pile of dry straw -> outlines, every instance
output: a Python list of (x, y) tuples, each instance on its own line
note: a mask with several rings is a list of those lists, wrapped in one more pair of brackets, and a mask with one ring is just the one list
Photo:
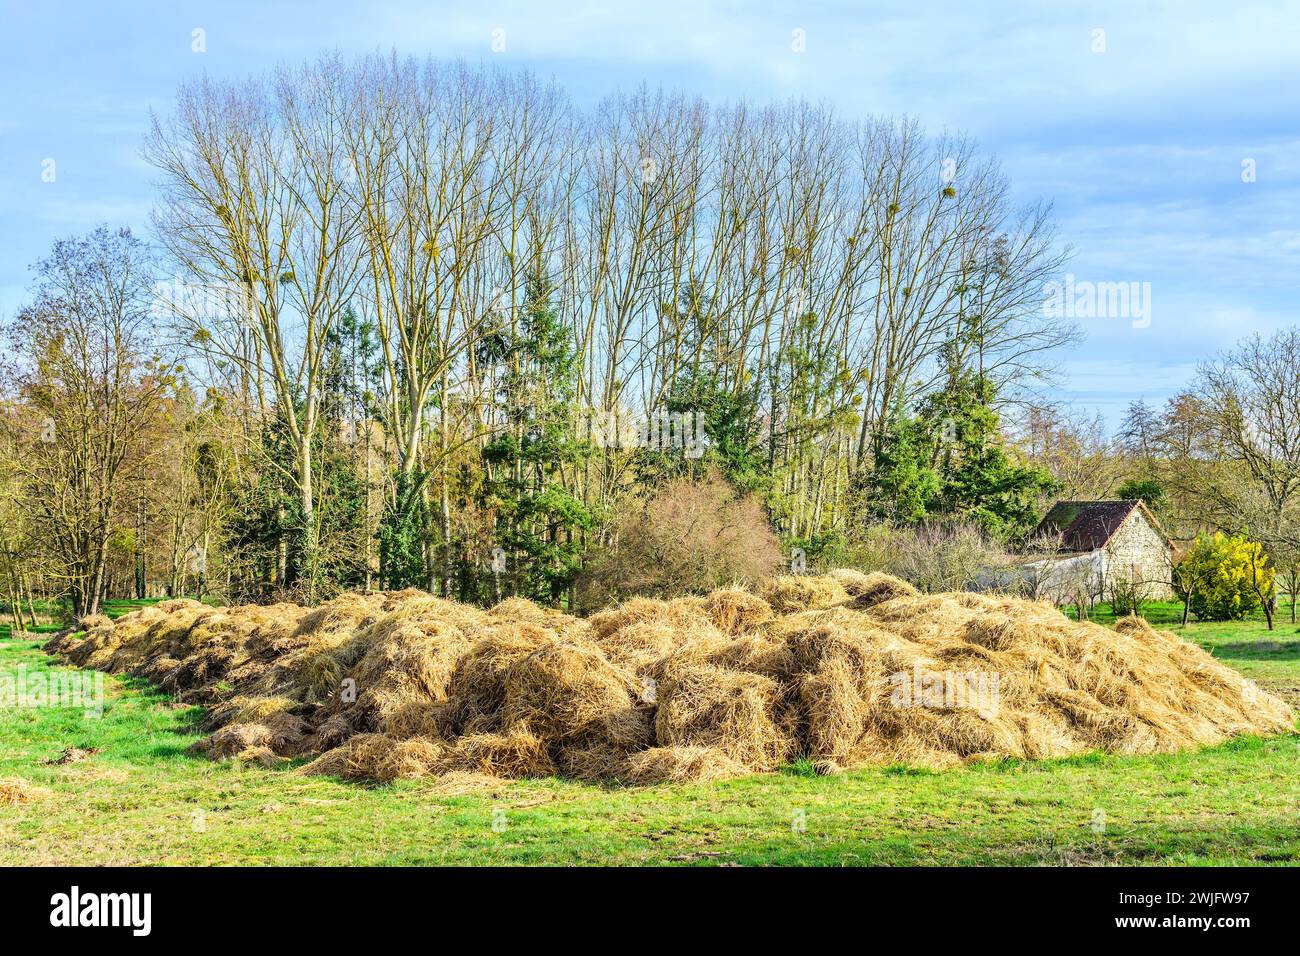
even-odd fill
[(216, 608), (176, 599), (110, 621), (98, 617), (46, 646), (81, 666), (148, 677), (186, 701), (206, 706), (209, 736), (197, 746), (209, 756), (274, 764), (293, 757), (314, 756), (303, 772), (383, 780), (460, 773), (512, 778), (559, 774), (580, 779), (643, 782), (709, 779), (765, 771), (805, 755), (824, 773), (862, 764), (895, 762), (934, 767), (1002, 757), (1046, 758), (1097, 750), (1138, 755), (1216, 743), (1235, 735), (1289, 732), (1296, 719), (1287, 704), (1261, 691), (1194, 645), (1132, 618), (1113, 629), (1069, 621), (1051, 606), (1014, 598), (966, 593), (922, 595), (905, 582), (885, 575), (836, 570), (828, 575), (778, 578), (757, 595), (737, 588), (668, 601), (637, 598), (583, 620), (512, 598), (487, 612), (413, 591), (344, 595), (316, 609), (287, 605)]

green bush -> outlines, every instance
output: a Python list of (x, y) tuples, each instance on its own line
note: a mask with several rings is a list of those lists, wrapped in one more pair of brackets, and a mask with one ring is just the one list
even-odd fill
[(1182, 560), (1175, 567), (1174, 580), (1176, 592), (1186, 602), (1190, 593), (1189, 609), (1200, 620), (1220, 621), (1241, 619), (1261, 607), (1261, 595), (1272, 598), (1274, 582), (1274, 571), (1260, 545), (1247, 539), (1244, 535), (1232, 536), (1217, 533), (1199, 536)]

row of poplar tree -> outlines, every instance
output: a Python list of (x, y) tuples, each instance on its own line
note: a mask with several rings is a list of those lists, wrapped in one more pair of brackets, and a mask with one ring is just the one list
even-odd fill
[[(508, 593), (569, 604), (585, 553), (610, 544), (615, 522), (672, 478), (721, 474), (739, 494), (757, 495), (783, 542), (814, 551), (841, 544), (871, 522), (957, 517), (1005, 539), (1024, 533), (1052, 479), (1007, 451), (997, 409), (1044, 374), (1051, 351), (1074, 333), (1042, 309), (1041, 286), (1061, 265), (1046, 207), (1013, 208), (997, 164), (961, 137), (929, 137), (907, 120), (846, 121), (808, 103), (717, 108), (687, 97), (640, 89), (579, 112), (560, 89), (529, 76), (389, 57), (327, 58), (240, 84), (203, 81), (182, 88), (174, 112), (156, 119), (144, 153), (160, 175), (150, 243), (113, 228), (60, 242), (37, 266), (31, 301), (9, 325), (1, 505), (10, 596), (62, 593), (82, 613), (111, 593), (219, 591), (232, 600), (319, 599), (344, 588), (412, 586), (480, 602)], [(610, 413), (623, 411), (705, 436), (692, 450), (659, 437), (610, 440)]]

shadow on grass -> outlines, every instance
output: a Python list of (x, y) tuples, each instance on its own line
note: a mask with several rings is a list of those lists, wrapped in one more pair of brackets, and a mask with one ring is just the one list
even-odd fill
[(150, 757), (162, 759), (169, 759), (184, 758), (192, 759), (197, 756), (188, 752), (189, 744), (184, 744), (168, 742), (161, 742), (149, 748), (146, 752)]
[(850, 859), (859, 864), (924, 865), (938, 858), (959, 858), (967, 864), (1026, 866), (1092, 866), (1182, 864), (1195, 862), (1232, 863), (1236, 865), (1294, 864), (1300, 857), (1300, 842), (1286, 820), (1251, 827), (1205, 821), (1181, 825), (1168, 823), (1124, 825), (1122, 814), (1118, 822), (1109, 822), (1103, 834), (1094, 834), (1084, 821), (1073, 827), (1051, 827), (1028, 839), (968, 830), (925, 830), (927, 846), (918, 847), (906, 836), (856, 842), (834, 841), (818, 847), (784, 849), (751, 862), (782, 865), (835, 864)]
[(1277, 640), (1265, 638), (1261, 640), (1212, 645), (1213, 655), (1217, 658), (1224, 658), (1242, 660), (1282, 661), (1293, 661), (1300, 660), (1300, 640)]

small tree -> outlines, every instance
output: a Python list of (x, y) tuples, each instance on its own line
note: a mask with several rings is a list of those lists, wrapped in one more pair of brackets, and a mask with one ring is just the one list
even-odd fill
[(97, 613), (106, 587), (114, 531), (122, 520), (122, 503), (130, 478), (148, 472), (146, 440), (166, 394), (174, 385), (174, 367), (152, 352), (152, 265), (147, 247), (128, 232), (100, 227), (84, 237), (56, 241), (49, 256), (35, 264), (37, 280), (33, 298), (6, 330), (6, 351), (16, 359), (18, 392), (30, 415), (19, 458), (33, 532), (49, 545), (62, 591), (70, 598), (75, 617)]
[(1248, 572), (1248, 581), (1254, 596), (1264, 611), (1269, 631), (1274, 629), (1274, 615), (1276, 598), (1275, 573), (1261, 547), (1257, 543), (1247, 550)]
[(1297, 623), (1297, 594), (1300, 590), (1300, 553), (1294, 547), (1286, 547), (1276, 563), (1278, 572), (1285, 594), (1289, 596), (1290, 612), (1290, 620), (1292, 624)]
[(642, 509), (620, 521), (610, 545), (593, 550), (579, 580), (579, 599), (586, 609), (635, 595), (670, 597), (707, 591), (733, 583), (753, 583), (776, 572), (784, 557), (758, 497), (741, 494), (716, 472), (703, 481), (673, 480), (647, 501)]
[(1172, 581), (1175, 592), (1181, 599), (1183, 603), (1182, 626), (1188, 625), (1193, 597), (1199, 593), (1203, 593), (1210, 584), (1216, 569), (1215, 565), (1207, 561), (1189, 561), (1190, 553), (1172, 565)]
[(1140, 615), (1142, 603), (1144, 599), (1146, 582), (1136, 573), (1131, 571), (1127, 574), (1112, 574), (1107, 582), (1112, 612), (1117, 617), (1128, 615)]
[(982, 376), (954, 371), (946, 387), (921, 399), (913, 417), (898, 413), (879, 445), (872, 470), (863, 490), (876, 517), (911, 524), (938, 518), (948, 523), (972, 523), (992, 536), (1005, 540), (1023, 537), (1037, 524), (1036, 500), (1058, 487), (1055, 479), (1045, 470), (1020, 464), (1008, 453), (995, 406), (996, 392), (992, 382)]
[(580, 566), (583, 533), (596, 525), (591, 509), (566, 484), (566, 472), (576, 471), (593, 449), (578, 433), (571, 411), (575, 403), (577, 357), (570, 343), (571, 333), (552, 301), (555, 292), (549, 278), (536, 271), (528, 276), (524, 307), (516, 328), (500, 328), (483, 338), (478, 351), (481, 360), (497, 364), (500, 372), (497, 401), (504, 425), (484, 447), (483, 456), (489, 467), (484, 506), (496, 514), (496, 536), (509, 559), (511, 592), (555, 604), (567, 594)]
[(1242, 535), (1232, 536), (1216, 533), (1212, 536), (1199, 536), (1175, 571), (1174, 583), (1187, 608), (1201, 620), (1235, 620), (1243, 618), (1263, 604), (1271, 629), (1274, 588), (1274, 572), (1261, 546)]

